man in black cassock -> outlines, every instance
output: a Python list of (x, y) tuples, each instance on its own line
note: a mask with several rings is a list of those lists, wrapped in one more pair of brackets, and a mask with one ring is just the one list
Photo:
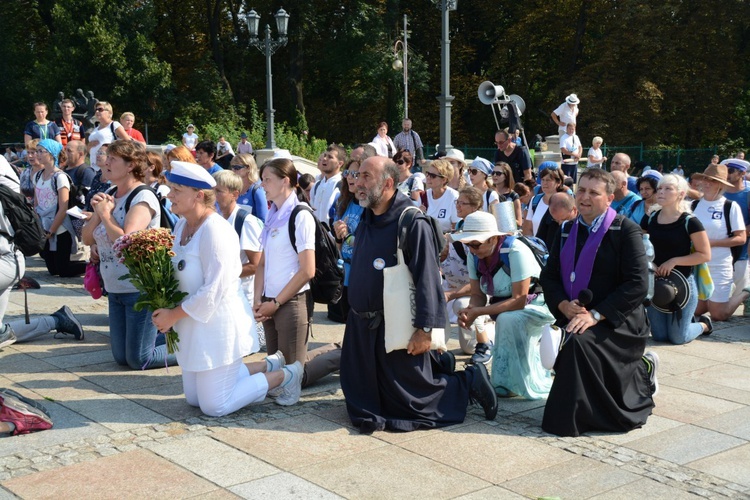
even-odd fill
[(400, 174), (395, 164), (388, 158), (376, 156), (366, 159), (361, 165), (356, 186), (356, 197), (365, 209), (355, 235), (355, 245), (349, 278), (349, 300), (351, 308), (346, 325), (341, 358), (340, 377), (349, 415), (353, 423), (363, 434), (378, 430), (410, 431), (422, 428), (435, 428), (463, 422), (470, 397), (481, 404), (488, 419), (494, 419), (497, 411), (497, 399), (484, 365), (474, 365), (461, 372), (453, 372), (454, 362), (447, 362), (430, 349), (431, 329), (445, 327), (446, 308), (435, 244), (430, 224), (423, 216), (417, 217), (408, 232), (405, 257), (416, 287), (414, 331), (407, 349), (385, 352), (383, 313), (383, 268), (396, 265), (397, 229), (400, 214), (413, 203), (395, 188)]
[[(554, 366), (555, 377), (546, 405), (542, 425), (545, 431), (562, 436), (576, 436), (589, 431), (628, 431), (642, 426), (653, 410), (658, 358), (653, 352), (644, 353), (650, 329), (643, 304), (648, 288), (647, 262), (640, 228), (630, 220), (619, 215), (614, 216), (598, 247), (590, 246), (584, 249), (589, 238), (596, 242), (595, 233), (605, 227), (605, 215), (614, 196), (614, 178), (602, 169), (588, 169), (581, 177), (576, 197), (576, 205), (580, 216), (574, 221), (566, 222), (559, 231), (550, 250), (549, 260), (540, 277), (549, 310), (557, 317), (557, 326), (566, 327), (571, 336), (560, 351)], [(596, 252), (587, 275), (580, 263), (586, 261), (587, 252)], [(590, 290), (592, 294), (573, 294), (575, 281), (583, 279), (589, 282), (578, 282), (577, 287)], [(562, 248), (572, 237), (575, 244), (567, 254)], [(585, 307), (576, 299), (586, 297), (594, 297)], [(574, 236), (573, 225), (578, 225)]]

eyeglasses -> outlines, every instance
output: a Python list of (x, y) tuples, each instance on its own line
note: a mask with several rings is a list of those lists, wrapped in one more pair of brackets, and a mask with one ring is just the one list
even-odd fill
[(466, 246), (472, 249), (476, 250), (480, 248), (484, 243), (484, 242), (475, 241), (473, 242), (465, 243)]
[(357, 180), (361, 174), (357, 171), (349, 170), (345, 170), (341, 173), (343, 177), (347, 178), (351, 177), (352, 179)]
[(425, 172), (425, 175), (431, 179), (442, 178), (446, 177), (445, 176), (438, 174), (437, 174), (430, 172)]
[(101, 112), (105, 111), (105, 108), (101, 107), (95, 108), (96, 112)]
[(473, 203), (461, 201), (460, 200), (456, 200), (455, 204), (457, 207), (462, 206), (471, 206), (472, 204)]
[(102, 151), (98, 151), (96, 155), (98, 157), (105, 157), (107, 156), (107, 152)]
[(502, 171), (493, 171), (492, 174), (493, 177), (498, 177), (506, 174)]
[(51, 154), (50, 152), (45, 149), (36, 149), (35, 152), (37, 155), (44, 154)]
[(247, 168), (247, 166), (241, 165), (233, 165), (232, 164), (231, 169), (235, 171), (241, 170)]

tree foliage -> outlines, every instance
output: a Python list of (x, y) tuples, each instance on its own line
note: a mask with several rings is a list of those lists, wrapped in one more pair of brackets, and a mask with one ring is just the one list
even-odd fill
[[(690, 147), (721, 143), (735, 145), (750, 133), (750, 2), (739, 0), (664, 0), (655, 3), (632, 0), (529, 0), (521, 4), (488, 0), (462, 0), (450, 17), (453, 145), (490, 146), (495, 126), (491, 111), (477, 100), (476, 89), (483, 80), (490, 80), (523, 97), (528, 105), (524, 118), (526, 135), (555, 133), (548, 114), (572, 91), (581, 97), (579, 131), (584, 142), (599, 134), (610, 144), (669, 144)], [(0, 40), (0, 54), (6, 70), (0, 73), (1, 97), (0, 138), (18, 141), (23, 123), (31, 118), (31, 103), (38, 100), (52, 101), (60, 89), (70, 96), (79, 87), (113, 103), (116, 113), (132, 110), (140, 123), (148, 122), (152, 143), (179, 136), (187, 122), (194, 122), (202, 133), (227, 135), (232, 141), (240, 131), (262, 131), (265, 119), (250, 102), (265, 110), (265, 56), (251, 46), (243, 14), (253, 7), (277, 36), (273, 14), (280, 6), (277, 1), (213, 0), (133, 0), (125, 3), (108, 0), (10, 0), (3, 5), (4, 35)], [(273, 56), (274, 104), (281, 134), (293, 148), (316, 150), (310, 136), (347, 144), (369, 140), (375, 135), (376, 123), (385, 119), (397, 131), (403, 109), (402, 73), (392, 69), (394, 40), (400, 39), (403, 14), (410, 16), (409, 113), (426, 144), (437, 143), (440, 83), (441, 13), (432, 0), (288, 0), (282, 4), (290, 14), (288, 44)], [(254, 139), (255, 146), (262, 146), (262, 137)]]

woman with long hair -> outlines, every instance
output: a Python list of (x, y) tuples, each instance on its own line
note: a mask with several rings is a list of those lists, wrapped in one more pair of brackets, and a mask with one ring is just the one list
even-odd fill
[(689, 290), (687, 301), (682, 308), (674, 312), (664, 312), (658, 309), (652, 304), (646, 307), (654, 340), (676, 344), (684, 344), (713, 329), (709, 317), (702, 316), (698, 322), (694, 322), (694, 316), (698, 303), (698, 297), (693, 267), (711, 260), (711, 250), (709, 240), (703, 225), (698, 218), (692, 215), (690, 206), (686, 199), (688, 184), (682, 176), (667, 173), (658, 184), (656, 201), (662, 207), (641, 222), (642, 228), (648, 232), (655, 254), (654, 263), (657, 267), (655, 272), (657, 277), (668, 277), (674, 270), (682, 274), (687, 281)]
[[(509, 200), (513, 202), (516, 223), (519, 228), (522, 227), (525, 209), (523, 205), (527, 205), (530, 200), (530, 190), (522, 183), (515, 183), (512, 169), (508, 163), (504, 162), (499, 162), (495, 164), (492, 173), (492, 178), (493, 186), (501, 200)], [(520, 185), (519, 189), (525, 188), (524, 192), (528, 198), (527, 203), (523, 204), (521, 195), (516, 191), (516, 187)]]
[(339, 246), (344, 264), (344, 287), (342, 297), (339, 302), (334, 308), (329, 307), (328, 318), (341, 323), (346, 323), (349, 310), (348, 297), (349, 275), (351, 263), (355, 242), (355, 233), (360, 221), (364, 209), (356, 198), (356, 183), (359, 173), (360, 161), (351, 158), (347, 163), (342, 173), (344, 180), (341, 187), (340, 194), (333, 219), (333, 229), (336, 240)]
[(243, 184), (241, 193), (237, 201), (238, 204), (251, 207), (252, 213), (262, 221), (265, 221), (268, 211), (268, 206), (265, 192), (262, 187), (258, 174), (258, 169), (254, 157), (250, 154), (244, 152), (233, 157), (230, 162), (230, 166), (233, 172), (241, 178)]
[[(319, 378), (339, 368), (340, 349), (332, 344), (308, 353), (307, 348), (313, 305), (309, 282), (315, 275), (315, 224), (314, 216), (306, 203), (304, 193), (297, 183), (297, 171), (291, 159), (277, 158), (266, 162), (260, 170), (263, 187), (271, 205), (261, 237), (263, 252), (256, 271), (254, 301), (254, 312), (256, 320), (263, 321), (266, 337), (267, 351), (272, 354), (280, 351), (288, 362), (294, 361), (304, 365), (304, 370), (300, 370), (301, 386), (307, 386)], [(299, 386), (295, 383), (278, 391), (272, 391), (270, 395), (278, 397), (280, 404), (294, 404), (300, 397)], [(299, 210), (293, 220), (295, 240), (294, 246), (290, 238), (290, 220), (295, 209), (303, 203), (306, 207)]]

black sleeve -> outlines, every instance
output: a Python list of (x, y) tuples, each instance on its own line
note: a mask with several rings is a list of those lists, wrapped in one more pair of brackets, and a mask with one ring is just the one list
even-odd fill
[(435, 244), (430, 223), (423, 217), (417, 217), (412, 224), (407, 236), (410, 257), (407, 263), (412, 275), (416, 290), (415, 299), (416, 309), (414, 326), (418, 328), (423, 327), (444, 328), (447, 314), (445, 300), (441, 282), (441, 277), (438, 256), (439, 249), (435, 248)]
[[(559, 311), (558, 306), (561, 302), (568, 299), (562, 283), (560, 265), (561, 234), (562, 226), (556, 232), (552, 241), (552, 245), (548, 247), (549, 255), (547, 263), (542, 269), (540, 276), (540, 282), (544, 291), (545, 301), (551, 313), (555, 316), (557, 320), (564, 323), (568, 321), (563, 314)], [(562, 227), (569, 226), (568, 223)]]
[(706, 231), (701, 221), (696, 217), (694, 216), (689, 218), (687, 225), (688, 234), (692, 234), (697, 232)]

